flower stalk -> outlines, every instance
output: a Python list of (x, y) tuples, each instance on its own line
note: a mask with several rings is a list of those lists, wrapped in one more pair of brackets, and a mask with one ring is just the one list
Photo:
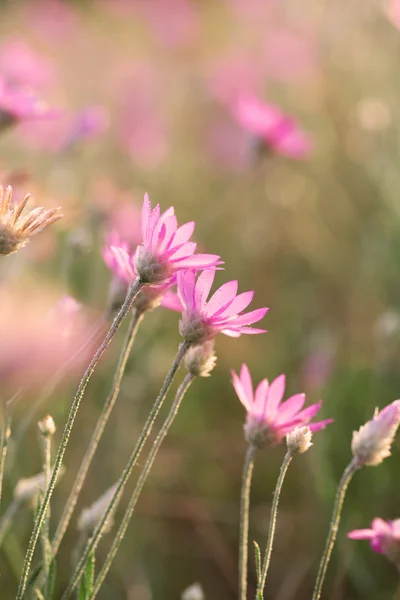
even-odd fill
[(132, 315), (121, 352), (119, 358), (110, 393), (103, 407), (87, 450), (82, 461), (71, 491), (67, 500), (52, 543), (53, 553), (56, 554), (59, 548), (71, 518), (77, 502), (91, 463), (109, 418), (119, 394), (121, 382), (125, 371), (126, 366), (135, 338), (136, 334), (144, 315), (135, 310)]
[(250, 494), (256, 447), (250, 444), (248, 447), (245, 458), (243, 470), (240, 503), (240, 528), (239, 551), (239, 596), (240, 600), (247, 600), (247, 578), (248, 556), (248, 543), (249, 521)]
[(321, 597), (322, 588), (329, 562), (335, 542), (339, 526), (344, 499), (349, 484), (354, 474), (359, 467), (356, 460), (354, 458), (345, 470), (339, 483), (336, 494), (333, 512), (329, 531), (320, 563), (313, 594), (312, 600), (317, 600)]
[(22, 600), (26, 587), (33, 556), (37, 543), (48, 505), (52, 496), (61, 467), (64, 456), (79, 407), (85, 391), (91, 377), (102, 356), (110, 344), (122, 322), (131, 309), (135, 298), (143, 286), (141, 279), (137, 279), (130, 288), (123, 305), (114, 320), (109, 330), (102, 343), (94, 355), (89, 365), (82, 378), (72, 403), (61, 441), (56, 455), (52, 474), (48, 488), (46, 490), (36, 518), (24, 561), (23, 569), (17, 591), (16, 600)]
[(175, 398), (168, 415), (155, 440), (142, 472), (131, 497), (126, 511), (114, 540), (100, 572), (95, 582), (90, 599), (94, 600), (110, 568), (121, 543), (124, 537), (133, 514), (136, 504), (162, 443), (174, 421), (179, 409), (184, 396), (195, 377), (188, 372), (177, 391)]
[(100, 522), (96, 528), (73, 574), (70, 582), (61, 600), (66, 600), (70, 597), (83, 573), (89, 556), (95, 551), (106, 526), (110, 515), (119, 501), (126, 484), (136, 463), (146, 441), (151, 432), (155, 421), (164, 401), (171, 384), (190, 346), (189, 342), (184, 342), (180, 344), (178, 351), (171, 368), (165, 379), (160, 392), (152, 408), (145, 424), (135, 447), (123, 472), (117, 484), (115, 493)]

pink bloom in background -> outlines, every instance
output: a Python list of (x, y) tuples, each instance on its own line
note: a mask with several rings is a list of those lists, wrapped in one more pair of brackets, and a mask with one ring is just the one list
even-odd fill
[(27, 88), (27, 87), (38, 88), (48, 84), (52, 80), (53, 74), (53, 70), (48, 60), (33, 51), (24, 41), (17, 39), (10, 39), (0, 47), (0, 72), (1, 76), (8, 86)]
[(276, 27), (271, 30), (265, 40), (265, 68), (268, 73), (269, 77), (279, 81), (288, 81), (301, 80), (317, 72), (318, 57), (316, 45), (310, 32), (304, 31), (298, 32), (292, 31), (286, 27)]
[(79, 21), (77, 11), (67, 3), (60, 0), (35, 0), (35, 3), (26, 3), (25, 12), (25, 16), (28, 27), (36, 33), (40, 39), (45, 41), (59, 44), (60, 40), (69, 40), (74, 39), (74, 43), (76, 43), (79, 30)]
[(297, 394), (288, 398), (285, 402), (282, 402), (285, 389), (285, 376), (281, 375), (269, 383), (266, 379), (262, 380), (254, 391), (251, 377), (248, 367), (243, 363), (239, 377), (233, 370), (231, 371), (234, 389), (247, 412), (247, 418), (245, 430), (248, 441), (252, 443), (279, 443), (287, 433), (291, 432), (294, 428), (307, 425), (312, 432), (322, 429), (328, 424), (332, 423), (333, 419), (328, 419), (310, 424), (311, 419), (315, 416), (321, 407), (322, 401), (303, 409), (306, 398), (304, 394)]
[(166, 46), (171, 47), (176, 47), (195, 42), (198, 34), (199, 26), (197, 15), (193, 6), (188, 0), (134, 0), (130, 3), (147, 22), (148, 26), (152, 29), (157, 39)]
[(209, 301), (207, 301), (215, 276), (215, 270), (206, 270), (202, 272), (196, 281), (195, 271), (190, 270), (178, 273), (177, 278), (178, 291), (183, 307), (182, 319), (180, 323), (180, 331), (187, 341), (194, 345), (203, 343), (208, 340), (212, 339), (219, 333), (238, 338), (242, 334), (255, 334), (264, 333), (266, 330), (249, 327), (263, 318), (268, 310), (267, 308), (260, 308), (244, 314), (243, 312), (253, 300), (254, 292), (250, 291), (237, 295), (238, 281), (230, 281), (221, 286), (212, 296)]
[(300, 159), (308, 155), (311, 149), (311, 145), (309, 137), (303, 132), (293, 118), (283, 113), (277, 106), (267, 103), (263, 103), (256, 97), (252, 95), (243, 95), (238, 97), (232, 107), (233, 113), (237, 121), (244, 129), (264, 142), (267, 148), (277, 153), (291, 158)]
[(166, 282), (174, 275), (180, 271), (187, 269), (199, 269), (214, 268), (221, 263), (219, 256), (212, 254), (195, 254), (196, 244), (190, 240), (195, 226), (194, 222), (190, 222), (179, 227), (172, 206), (161, 215), (159, 204), (153, 210), (147, 193), (144, 199), (142, 211), (142, 243), (137, 248), (134, 255), (128, 252), (125, 244), (109, 247), (115, 262), (114, 270), (121, 278), (131, 282), (140, 275), (144, 283), (157, 285)]
[(50, 108), (34, 94), (31, 90), (24, 88), (10, 88), (0, 79), (0, 127), (15, 124), (21, 122), (39, 119), (49, 119), (53, 118), (59, 114), (55, 110)]
[(380, 518), (375, 518), (372, 522), (371, 529), (366, 529), (354, 530), (348, 533), (349, 539), (358, 540), (365, 539), (370, 540), (371, 547), (375, 552), (383, 554), (393, 562), (400, 566), (400, 518), (392, 521), (385, 521)]
[(385, 0), (384, 3), (384, 10), (388, 19), (396, 28), (400, 30), (400, 0)]

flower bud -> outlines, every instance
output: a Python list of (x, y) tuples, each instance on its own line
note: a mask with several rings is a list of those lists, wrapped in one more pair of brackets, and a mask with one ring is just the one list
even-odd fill
[(190, 586), (182, 593), (181, 600), (204, 600), (204, 594), (201, 586), (199, 583), (195, 583)]
[[(82, 532), (85, 532), (90, 535), (92, 534), (96, 527), (103, 517), (113, 497), (117, 487), (116, 483), (103, 493), (98, 500), (93, 503), (90, 507), (83, 509), (78, 519), (77, 525), (77, 529)], [(104, 533), (107, 533), (112, 527), (114, 523), (114, 514), (116, 507), (116, 505), (108, 518), (105, 526)]]
[(297, 427), (286, 435), (287, 448), (291, 455), (300, 454), (305, 452), (313, 445), (311, 441), (312, 437), (312, 433), (309, 427), (305, 426), (301, 427)]
[(209, 341), (202, 345), (189, 348), (185, 358), (185, 365), (188, 372), (195, 377), (209, 377), (216, 364), (217, 359), (214, 352), (214, 342)]
[(397, 400), (384, 408), (381, 412), (376, 409), (373, 419), (369, 421), (357, 431), (353, 433), (352, 443), (351, 447), (354, 458), (358, 466), (374, 466), (378, 465), (386, 458), (391, 455), (390, 449), (400, 423), (400, 400)]
[(45, 437), (54, 435), (56, 428), (53, 418), (49, 415), (48, 414), (45, 418), (38, 422), (38, 427), (41, 434)]

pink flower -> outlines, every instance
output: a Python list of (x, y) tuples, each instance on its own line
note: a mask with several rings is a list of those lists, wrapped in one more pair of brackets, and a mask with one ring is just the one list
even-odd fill
[(272, 104), (261, 102), (258, 98), (249, 94), (240, 96), (233, 105), (233, 113), (238, 122), (245, 130), (261, 139), (266, 145), (269, 148), (275, 152), (288, 157), (298, 159), (304, 157), (309, 153), (311, 146), (309, 138), (299, 127), (293, 118), (283, 113), (280, 108)]
[(373, 418), (364, 425), (357, 431), (353, 432), (352, 443), (351, 447), (354, 459), (359, 466), (378, 466), (383, 460), (391, 455), (391, 447), (400, 424), (400, 400), (396, 400), (380, 411), (376, 410)]
[(23, 40), (15, 39), (10, 39), (1, 46), (0, 53), (0, 73), (9, 86), (16, 87), (22, 87), (32, 86), (36, 88), (41, 87), (49, 83), (52, 78), (52, 68), (49, 62), (44, 58), (33, 51)]
[(190, 240), (195, 225), (192, 221), (179, 227), (172, 206), (160, 215), (160, 205), (152, 209), (147, 193), (144, 199), (142, 211), (142, 244), (138, 246), (134, 255), (130, 254), (123, 244), (117, 247), (111, 246), (110, 251), (113, 255), (114, 269), (123, 280), (131, 281), (139, 276), (145, 284), (154, 284), (158, 285), (166, 282), (178, 272), (187, 269), (201, 269), (214, 268), (221, 263), (219, 256), (212, 254), (195, 254), (196, 244)]
[(393, 562), (400, 566), (400, 518), (392, 521), (385, 521), (380, 518), (375, 518), (372, 522), (371, 529), (366, 529), (354, 530), (348, 533), (348, 538), (355, 540), (366, 539), (370, 540), (371, 547), (375, 552), (383, 554)]
[(47, 118), (56, 116), (56, 111), (49, 109), (45, 103), (39, 100), (37, 96), (30, 90), (25, 88), (14, 88), (7, 86), (5, 82), (0, 77), (0, 129), (5, 126), (27, 120)]
[(242, 334), (253, 334), (264, 333), (266, 330), (249, 327), (263, 318), (268, 309), (264, 308), (257, 309), (245, 314), (242, 313), (248, 306), (252, 300), (254, 292), (250, 291), (237, 295), (238, 281), (229, 281), (220, 287), (207, 302), (207, 298), (210, 292), (214, 280), (215, 270), (205, 270), (201, 273), (196, 282), (195, 272), (190, 270), (178, 273), (177, 278), (178, 291), (183, 307), (183, 313), (180, 325), (180, 331), (187, 341), (194, 345), (202, 344), (208, 340), (212, 339), (219, 333), (238, 338)]
[(231, 371), (234, 389), (247, 412), (247, 418), (245, 428), (246, 437), (249, 442), (258, 446), (279, 443), (287, 433), (291, 432), (294, 428), (303, 426), (307, 424), (311, 432), (319, 431), (334, 420), (328, 419), (310, 424), (311, 419), (315, 416), (321, 407), (322, 401), (303, 409), (305, 401), (305, 394), (295, 394), (282, 403), (285, 387), (285, 375), (280, 375), (269, 384), (266, 378), (261, 381), (254, 392), (250, 373), (248, 367), (243, 363), (239, 377), (233, 370)]

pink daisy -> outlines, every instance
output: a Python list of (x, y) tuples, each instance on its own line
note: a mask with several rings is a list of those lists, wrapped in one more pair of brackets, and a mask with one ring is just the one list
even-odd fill
[(243, 128), (263, 141), (266, 146), (279, 154), (292, 158), (301, 158), (307, 155), (311, 148), (311, 143), (307, 135), (301, 130), (299, 126), (293, 118), (283, 113), (278, 106), (268, 103), (263, 103), (256, 97), (252, 95), (242, 95), (236, 101), (233, 107), (233, 113), (236, 119)]
[(195, 254), (196, 244), (190, 240), (195, 225), (192, 221), (179, 227), (172, 206), (160, 215), (160, 205), (152, 209), (147, 193), (144, 199), (142, 214), (142, 244), (137, 247), (134, 255), (130, 254), (124, 245), (110, 246), (110, 252), (114, 255), (115, 268), (123, 279), (131, 281), (139, 276), (144, 284), (154, 284), (158, 285), (166, 282), (178, 272), (188, 269), (211, 269), (222, 263), (219, 256), (212, 254)]
[(206, 341), (212, 339), (219, 333), (238, 338), (242, 334), (254, 334), (265, 333), (264, 329), (253, 328), (248, 326), (261, 320), (269, 309), (262, 308), (243, 314), (253, 298), (254, 292), (250, 291), (237, 295), (238, 281), (230, 281), (221, 286), (212, 296), (209, 301), (207, 301), (215, 276), (215, 270), (204, 270), (197, 279), (193, 270), (179, 272), (177, 276), (178, 291), (183, 307), (183, 313), (180, 325), (180, 331), (187, 341), (194, 345), (202, 344)]
[(389, 521), (382, 520), (381, 518), (375, 518), (372, 522), (371, 529), (366, 529), (354, 530), (348, 533), (348, 538), (355, 540), (366, 539), (370, 540), (371, 547), (375, 552), (383, 554), (395, 563), (400, 565), (400, 519)]
[(294, 428), (307, 425), (312, 432), (322, 429), (328, 424), (333, 422), (332, 418), (310, 424), (311, 419), (315, 416), (321, 407), (322, 401), (303, 409), (306, 398), (304, 394), (295, 394), (282, 403), (285, 389), (285, 375), (281, 375), (268, 384), (267, 379), (262, 380), (254, 391), (251, 377), (248, 367), (243, 363), (239, 377), (233, 370), (231, 371), (234, 389), (247, 412), (247, 419), (245, 427), (246, 438), (254, 445), (261, 445), (279, 443), (287, 433), (291, 432)]

